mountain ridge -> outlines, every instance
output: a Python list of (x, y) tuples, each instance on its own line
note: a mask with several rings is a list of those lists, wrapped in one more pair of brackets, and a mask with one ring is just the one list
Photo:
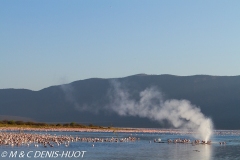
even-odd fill
[[(169, 127), (169, 124), (154, 122), (145, 118), (125, 116), (126, 117), (120, 116), (115, 113), (109, 112), (103, 109), (109, 102), (108, 93), (111, 88), (111, 84), (110, 81), (115, 80), (122, 84), (129, 92), (132, 98), (138, 99), (139, 93), (145, 89), (154, 86), (163, 93), (165, 99), (184, 99), (188, 100), (193, 104), (199, 107), (204, 114), (212, 119), (217, 129), (239, 129), (240, 125), (236, 123), (240, 120), (238, 115), (240, 108), (240, 76), (222, 76), (200, 75), (186, 76), (166, 75), (154, 75), (138, 74), (121, 78), (91, 78), (83, 80), (74, 81), (67, 84), (50, 86), (37, 91), (34, 91), (26, 89), (0, 89), (0, 115), (5, 115), (23, 117), (42, 122), (63, 122), (96, 123), (96, 125), (112, 126), (139, 127)], [(88, 111), (92, 109), (92, 113)]]

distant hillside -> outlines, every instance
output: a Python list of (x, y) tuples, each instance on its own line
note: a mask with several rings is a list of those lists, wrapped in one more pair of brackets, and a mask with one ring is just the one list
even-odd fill
[(159, 123), (143, 118), (127, 116), (120, 116), (115, 113), (106, 111), (105, 107), (109, 104), (109, 90), (111, 90), (111, 81), (114, 80), (122, 84), (126, 88), (133, 99), (138, 99), (138, 93), (149, 87), (153, 86), (159, 89), (164, 95), (164, 99), (187, 99), (193, 104), (200, 107), (202, 112), (207, 116), (212, 118), (216, 129), (240, 129), (240, 118), (239, 114), (240, 108), (240, 76), (209, 76), (205, 75), (185, 76), (161, 75), (152, 75), (140, 74), (122, 78), (110, 79), (100, 79), (96, 78), (76, 81), (71, 83), (59, 86), (52, 86), (38, 91), (34, 91), (22, 89), (0, 89), (0, 113), (1, 117), (7, 118), (6, 115), (10, 118), (14, 118), (21, 117), (25, 119), (29, 119), (42, 122), (74, 122), (86, 124), (92, 124), (108, 126), (143, 127), (167, 127), (170, 125), (166, 123)]

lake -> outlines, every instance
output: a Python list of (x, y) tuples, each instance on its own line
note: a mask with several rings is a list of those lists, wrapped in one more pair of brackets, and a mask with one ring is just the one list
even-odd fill
[[(195, 159), (208, 160), (219, 159), (217, 160), (226, 159), (240, 159), (240, 131), (230, 131), (226, 130), (222, 131), (214, 131), (214, 134), (211, 139), (212, 143), (210, 144), (200, 144), (194, 145), (190, 143), (167, 143), (167, 140), (170, 139), (189, 139), (194, 142), (195, 138), (191, 134), (167, 133), (127, 133), (105, 132), (47, 132), (47, 134), (58, 135), (66, 135), (74, 137), (86, 137), (107, 139), (114, 138), (123, 139), (129, 137), (136, 137), (137, 141), (119, 142), (70, 142), (68, 146), (62, 144), (58, 146), (54, 144), (54, 147), (44, 147), (42, 144), (35, 148), (34, 144), (26, 145), (18, 147), (14, 146), (14, 147), (3, 145), (0, 148), (1, 159), (81, 159), (92, 160), (96, 159), (103, 160), (150, 160), (165, 159), (178, 160)], [(154, 139), (157, 139), (161, 137), (161, 142), (166, 142), (166, 143), (154, 143)], [(32, 132), (29, 131), (25, 133), (46, 134), (45, 132)], [(221, 144), (218, 142), (226, 142), (226, 144)]]

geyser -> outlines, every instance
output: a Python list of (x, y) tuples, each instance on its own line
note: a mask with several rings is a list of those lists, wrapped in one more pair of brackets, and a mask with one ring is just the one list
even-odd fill
[(164, 100), (162, 95), (160, 91), (153, 87), (145, 89), (145, 90), (139, 93), (139, 100), (137, 101), (130, 98), (130, 94), (124, 89), (122, 87), (117, 81), (111, 81), (112, 89), (109, 91), (110, 103), (107, 108), (112, 110), (122, 116), (134, 116), (145, 117), (155, 121), (161, 122), (165, 120), (169, 121), (175, 128), (187, 129), (195, 131), (198, 134), (194, 134), (195, 138), (198, 138), (207, 142), (210, 138), (212, 133), (213, 124), (211, 119), (204, 116), (204, 115), (199, 108), (192, 104), (187, 100), (178, 100), (174, 99), (168, 100)]

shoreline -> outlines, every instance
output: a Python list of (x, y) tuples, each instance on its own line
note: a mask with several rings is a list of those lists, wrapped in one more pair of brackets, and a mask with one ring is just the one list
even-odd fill
[[(185, 130), (181, 129), (171, 129), (151, 128), (71, 128), (67, 127), (55, 128), (45, 127), (41, 128), (27, 127), (11, 127), (7, 126), (9, 127), (0, 127), (0, 132), (18, 132), (20, 133), (25, 131), (30, 132), (103, 132), (108, 133), (112, 132), (119, 133), (148, 133), (171, 134), (196, 134), (196, 132), (194, 131)], [(230, 135), (228, 134), (239, 135), (240, 137), (240, 130), (213, 130), (213, 133), (211, 134), (222, 135)]]
[(27, 131), (40, 132), (103, 132), (110, 133), (108, 132), (129, 133), (161, 133), (182, 134), (192, 134), (196, 132), (177, 129), (169, 129), (151, 128), (71, 128), (67, 127), (55, 128), (51, 128), (47, 127), (43, 128), (22, 127), (0, 127), (0, 132), (8, 131), (21, 132)]
[(157, 129), (139, 128), (103, 128), (102, 129), (96, 128), (97, 129), (91, 128), (67, 128), (63, 127), (59, 128), (41, 128), (23, 127), (0, 127), (0, 132), (5, 131), (20, 131), (18, 132), (27, 131), (31, 131), (48, 132), (110, 132), (135, 133), (167, 133), (170, 131), (167, 129)]

